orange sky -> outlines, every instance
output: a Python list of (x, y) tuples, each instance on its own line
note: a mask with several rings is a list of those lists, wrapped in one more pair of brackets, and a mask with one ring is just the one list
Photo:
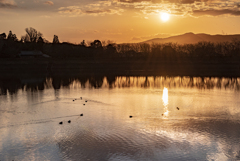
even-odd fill
[[(216, 0), (170, 0), (166, 1), (160, 0), (75, 0), (54, 0), (50, 1), (40, 0), (0, 0), (0, 33), (5, 32), (7, 35), (10, 29), (20, 39), (25, 33), (25, 28), (32, 27), (41, 32), (47, 40), (52, 41), (54, 34), (59, 36), (60, 42), (66, 41), (75, 43), (79, 43), (83, 40), (90, 41), (97, 39), (102, 40), (111, 40), (117, 43), (130, 42), (139, 42), (153, 38), (167, 37), (188, 32), (214, 34), (240, 34), (240, 2), (233, 0), (226, 1)], [(170, 19), (164, 23), (160, 18), (159, 14), (164, 11), (171, 14)]]

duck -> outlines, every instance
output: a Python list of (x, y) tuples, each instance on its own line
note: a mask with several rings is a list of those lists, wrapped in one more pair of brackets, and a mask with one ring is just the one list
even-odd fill
[(177, 107), (177, 110), (179, 110), (179, 107)]
[(130, 118), (134, 117), (130, 115), (129, 118)]
[(59, 124), (63, 124), (63, 122), (59, 122)]
[(80, 114), (80, 116), (83, 116), (83, 114)]
[(85, 105), (84, 103), (83, 105)]
[(69, 120), (68, 123), (71, 123), (71, 120)]
[(84, 101), (87, 102), (87, 101), (88, 100)]

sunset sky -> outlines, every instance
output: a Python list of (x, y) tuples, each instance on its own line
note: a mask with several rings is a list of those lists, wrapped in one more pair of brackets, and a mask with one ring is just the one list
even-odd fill
[[(234, 0), (225, 1), (221, 0), (202, 0), (198, 1), (190, 0), (115, 0), (54, 0), (50, 1), (40, 0), (0, 0), (0, 33), (5, 32), (7, 35), (10, 29), (20, 39), (25, 33), (25, 28), (32, 27), (41, 32), (47, 40), (52, 41), (54, 35), (58, 35), (60, 42), (66, 41), (79, 44), (82, 40), (89, 41), (97, 39), (102, 40), (111, 40), (117, 43), (130, 42), (139, 42), (154, 38), (162, 38), (182, 34), (188, 32), (213, 34), (240, 34), (240, 1)], [(160, 13), (169, 13), (170, 17), (168, 21), (162, 21), (160, 17)]]

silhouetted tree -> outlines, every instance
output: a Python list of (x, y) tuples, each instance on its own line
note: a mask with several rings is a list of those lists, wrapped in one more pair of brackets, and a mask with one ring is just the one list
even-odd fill
[(21, 40), (19, 41), (24, 42), (30, 42), (30, 39), (28, 35), (26, 34), (25, 36), (21, 36)]
[(59, 43), (59, 40), (57, 35), (54, 35), (53, 42), (53, 44), (55, 44)]
[(173, 46), (167, 45), (163, 47), (162, 51), (164, 55), (164, 57), (170, 58), (170, 59), (174, 58), (175, 54), (176, 56), (176, 51), (171, 47)]
[(95, 41), (91, 43), (91, 47), (94, 48), (98, 48), (102, 47), (102, 45), (101, 41), (97, 40), (93, 40)]
[(38, 39), (37, 43), (44, 43), (44, 41), (42, 37), (40, 36)]
[(10, 29), (8, 36), (7, 37), (8, 41), (9, 40), (17, 41), (17, 38), (15, 34), (14, 35)]
[(22, 40), (24, 40), (24, 42), (37, 42), (39, 38), (39, 37), (43, 37), (42, 33), (37, 31), (37, 30), (31, 27), (30, 28), (26, 28), (25, 31), (26, 31), (26, 35), (24, 36), (22, 36)]
[(106, 53), (111, 54), (115, 54), (117, 51), (115, 46), (113, 45), (115, 44), (109, 44), (106, 46), (107, 50), (106, 48)]
[(0, 39), (6, 39), (6, 35), (7, 34), (4, 33), (0, 34)]
[(37, 46), (36, 47), (37, 49), (42, 51), (43, 49), (44, 39), (40, 36), (37, 41)]
[(83, 40), (80, 44), (80, 45), (85, 46), (86, 46), (85, 40)]

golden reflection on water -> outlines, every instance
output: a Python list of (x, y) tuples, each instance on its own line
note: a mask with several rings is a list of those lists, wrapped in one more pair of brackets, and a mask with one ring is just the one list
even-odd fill
[(164, 114), (163, 115), (165, 119), (166, 119), (169, 113), (168, 106), (168, 89), (165, 87), (164, 86), (162, 98), (163, 102), (164, 110)]
[[(0, 136), (0, 158), (7, 157), (12, 157), (4, 160), (39, 160), (43, 160), (43, 155), (46, 159), (59, 160), (177, 160), (223, 160), (236, 160), (240, 158), (239, 135), (239, 128), (240, 109), (238, 109), (240, 92), (219, 90), (195, 90), (188, 88), (184, 84), (178, 87), (184, 87), (184, 89), (172, 89), (170, 79), (165, 80), (161, 78), (151, 79), (132, 77), (128, 78), (118, 77), (115, 82), (114, 88), (110, 90), (103, 87), (108, 87), (107, 80), (103, 79), (101, 89), (86, 88), (82, 90), (82, 84), (77, 80), (71, 81), (69, 85), (56, 90), (51, 87), (52, 82), (46, 81), (50, 89), (45, 88), (45, 91), (28, 90), (17, 93), (16, 98), (11, 100), (12, 95), (2, 95), (0, 98)], [(141, 88), (147, 86), (142, 86), (147, 79), (154, 88)], [(85, 81), (85, 87), (91, 87), (90, 81)], [(122, 88), (120, 87), (140, 87), (138, 88)], [(78, 115), (84, 112), (84, 118)], [(63, 125), (59, 125), (59, 121), (63, 121)], [(182, 108), (177, 111), (176, 106)], [(102, 83), (95, 83), (92, 81), (93, 85)], [(168, 98), (168, 90), (171, 91)], [(133, 118), (128, 117), (133, 114)], [(236, 122), (232, 119), (236, 117)], [(71, 123), (66, 122), (71, 119)], [(166, 84), (170, 81), (170, 85)]]

